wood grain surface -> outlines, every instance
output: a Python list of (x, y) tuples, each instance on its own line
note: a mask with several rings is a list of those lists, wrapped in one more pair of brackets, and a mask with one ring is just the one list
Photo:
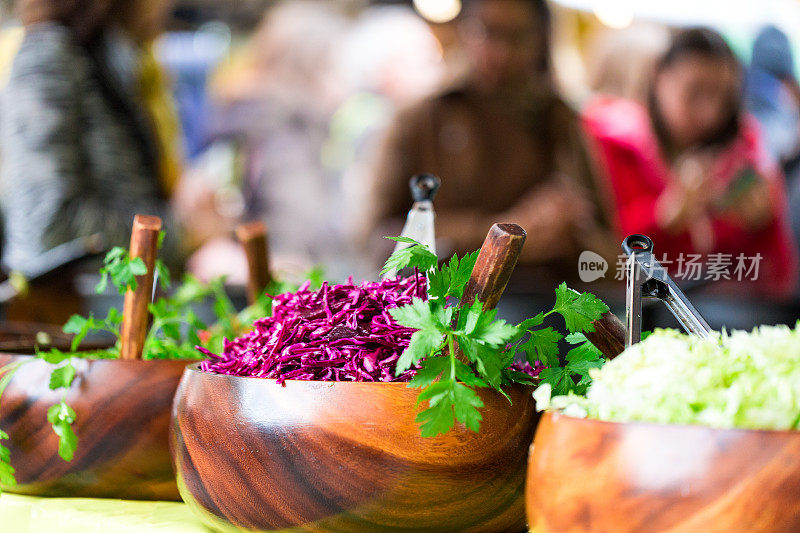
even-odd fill
[(481, 248), (470, 278), (465, 288), (461, 302), (461, 306), (468, 306), (477, 301), (483, 302), (484, 310), (495, 309), (502, 295), (515, 267), (526, 238), (526, 234), (523, 228), (515, 224), (499, 223), (491, 227)]
[(531, 452), (526, 493), (526, 510), (532, 530), (538, 533), (597, 532), (745, 533), (800, 532), (800, 431), (721, 430), (698, 426), (664, 425), (640, 423), (618, 423), (579, 419), (548, 413), (542, 417)]
[(262, 294), (272, 278), (269, 269), (269, 257), (267, 227), (262, 221), (255, 221), (238, 225), (235, 231), (238, 239), (244, 250), (248, 267), (247, 299), (249, 304), (253, 304)]
[(150, 317), (147, 305), (152, 301), (152, 295), (158, 238), (162, 225), (160, 218), (152, 216), (136, 215), (134, 219), (131, 237), (129, 254), (131, 258), (141, 258), (148, 271), (143, 275), (136, 277), (137, 286), (135, 291), (128, 290), (125, 295), (123, 313), (123, 320), (120, 331), (120, 359), (137, 359), (141, 358)]
[[(495, 223), (490, 229), (483, 243), (472, 271), (463, 293), (459, 306), (463, 308), (471, 305), (476, 301), (483, 302), (484, 311), (493, 309), (497, 306), (516, 265), (526, 238), (526, 233), (521, 226), (515, 224)], [(455, 356), (464, 363), (471, 363), (458, 345), (455, 349)], [(454, 324), (459, 320), (455, 317)]]
[(422, 438), (415, 420), (417, 389), (408, 389), (405, 383), (376, 383), (287, 381), (284, 387), (272, 380), (201, 373), (194, 364), (186, 370), (175, 399), (170, 437), (181, 496), (209, 525), (223, 532), (237, 527), (251, 531), (295, 530), (300, 531), (375, 532), (525, 531), (523, 499), (526, 455), (538, 419), (529, 387), (515, 386), (508, 390), (514, 406), (496, 392), (481, 392), (485, 405), (480, 434), (459, 426), (448, 434), (430, 439)]
[(618, 317), (609, 311), (605, 313), (602, 317), (592, 323), (595, 329), (593, 332), (584, 332), (587, 339), (602, 352), (606, 359), (612, 359), (624, 351), (625, 347), (625, 326)]
[(58, 440), (46, 418), (47, 409), (60, 401), (62, 392), (48, 390), (51, 366), (31, 356), (0, 354), (0, 366), (27, 360), (4, 391), (0, 405), (0, 427), (10, 435), (10, 439), (2, 442), (9, 447), (18, 485), (2, 488), (11, 492), (41, 496), (104, 497), (132, 499), (179, 500), (169, 454), (168, 431), (172, 399), (187, 361), (99, 360), (75, 360), (77, 375), (65, 399), (76, 412), (76, 422), (73, 426), (79, 440), (73, 460), (67, 463), (58, 456)]

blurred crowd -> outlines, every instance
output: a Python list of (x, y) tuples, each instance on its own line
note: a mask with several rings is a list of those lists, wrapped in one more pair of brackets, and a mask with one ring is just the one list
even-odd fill
[[(791, 42), (777, 26), (761, 28), (747, 57), (737, 56), (721, 33), (707, 27), (673, 28), (645, 24), (599, 33), (586, 54), (588, 92), (564, 92), (552, 43), (555, 16), (545, 0), (464, 0), (461, 14), (449, 24), (428, 24), (407, 5), (359, 7), (322, 0), (287, 0), (270, 4), (254, 31), (240, 32), (209, 20), (187, 30), (171, 30), (175, 6), (171, 0), (20, 0), (0, 33), (0, 204), (3, 217), (3, 270), (38, 277), (50, 250), (99, 233), (106, 246), (126, 244), (134, 213), (158, 214), (168, 230), (162, 255), (176, 271), (187, 270), (203, 278), (224, 274), (232, 284), (244, 284), (247, 264), (232, 231), (242, 221), (263, 220), (268, 227), (273, 270), (298, 270), (321, 264), (332, 279), (373, 276), (392, 248), (382, 236), (398, 234), (412, 202), (408, 179), (421, 172), (438, 175), (443, 183), (435, 200), (437, 245), (441, 257), (478, 249), (493, 222), (515, 222), (527, 230), (527, 242), (508, 292), (533, 301), (563, 280), (597, 292), (620, 292), (619, 243), (626, 234), (643, 233), (655, 240), (657, 256), (679, 282), (695, 290), (761, 306), (796, 304), (800, 229), (800, 94)], [(74, 292), (74, 264), (68, 274), (42, 285), (47, 306)], [(581, 277), (579, 257), (590, 250), (608, 263), (604, 280)]]

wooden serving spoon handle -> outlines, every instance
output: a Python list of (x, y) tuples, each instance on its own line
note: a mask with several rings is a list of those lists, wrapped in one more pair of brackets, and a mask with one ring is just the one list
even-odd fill
[[(490, 229), (480, 251), (469, 280), (466, 285), (460, 302), (461, 308), (470, 307), (476, 300), (482, 302), (484, 311), (492, 309), (498, 304), (519, 258), (526, 236), (524, 229), (518, 225), (507, 223), (493, 224)], [(464, 362), (465, 357), (459, 348), (456, 348), (456, 356)]]
[(589, 341), (602, 352), (606, 359), (612, 359), (621, 353), (625, 348), (625, 325), (614, 314), (609, 311), (592, 323), (595, 329), (595, 332), (585, 332), (584, 334)]
[(493, 309), (499, 301), (515, 267), (526, 238), (526, 233), (523, 228), (515, 224), (502, 223), (495, 224), (491, 227), (481, 248), (470, 278), (466, 285), (461, 301), (461, 307), (467, 307), (471, 305), (477, 300), (483, 302), (483, 310)]
[[(469, 306), (476, 300), (483, 302), (485, 311), (494, 308), (499, 301), (514, 269), (526, 237), (526, 233), (520, 226), (513, 224), (495, 224), (490, 230), (481, 249), (470, 279), (465, 289), (462, 299), (462, 306)], [(625, 326), (613, 313), (607, 312), (599, 319), (593, 322), (596, 331), (585, 333), (586, 337), (602, 352), (607, 359), (613, 359), (625, 349)]]
[(249, 304), (254, 304), (272, 280), (269, 267), (267, 227), (261, 220), (237, 225), (235, 232), (238, 239), (244, 250), (248, 267), (247, 300)]
[(154, 216), (136, 215), (134, 219), (130, 243), (130, 258), (142, 258), (147, 270), (144, 275), (136, 277), (137, 286), (135, 291), (129, 290), (125, 293), (120, 339), (120, 359), (141, 359), (149, 320), (148, 311), (148, 305), (152, 298), (155, 263), (157, 252), (158, 238), (162, 225), (161, 219)]

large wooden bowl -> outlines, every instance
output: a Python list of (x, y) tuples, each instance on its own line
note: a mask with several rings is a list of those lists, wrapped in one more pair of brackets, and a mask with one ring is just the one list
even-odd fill
[(73, 426), (79, 440), (72, 462), (63, 461), (58, 455), (58, 439), (47, 420), (47, 409), (61, 400), (62, 391), (51, 391), (48, 386), (51, 366), (30, 356), (0, 354), (0, 366), (24, 360), (32, 360), (21, 366), (0, 399), (0, 426), (11, 438), (2, 442), (10, 448), (11, 463), (16, 469), (17, 486), (3, 488), (12, 492), (42, 496), (106, 497), (132, 499), (180, 500), (169, 455), (168, 432), (172, 399), (187, 361), (97, 360), (76, 360), (76, 377), (65, 401), (76, 410), (76, 422)]
[(800, 432), (714, 429), (702, 426), (619, 423), (580, 419), (547, 413), (538, 428), (529, 463), (526, 503), (529, 522), (534, 532), (650, 532), (721, 533), (800, 532)]
[(196, 364), (188, 366), (175, 397), (170, 437), (181, 496), (209, 526), (219, 531), (267, 531), (280, 530), (356, 532), (524, 531), (524, 487), (526, 458), (537, 420), (530, 388), (520, 386), (508, 389), (513, 405), (496, 392), (481, 394), (485, 405), (481, 430), (478, 434), (459, 426), (445, 436), (422, 438), (415, 420), (417, 390), (407, 388), (405, 383), (376, 383), (287, 381), (284, 387), (269, 379), (235, 377), (201, 372)]

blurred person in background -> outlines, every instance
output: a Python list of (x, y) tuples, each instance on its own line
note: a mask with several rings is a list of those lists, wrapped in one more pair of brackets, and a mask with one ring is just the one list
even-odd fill
[(768, 26), (761, 30), (754, 41), (750, 67), (747, 73), (745, 91), (747, 108), (758, 120), (762, 127), (765, 147), (784, 168), (787, 173), (787, 181), (792, 182), (797, 176), (800, 158), (800, 86), (795, 75), (794, 60), (790, 43), (786, 35), (776, 27)]
[[(21, 0), (17, 7), (26, 35), (14, 61), (0, 104), (2, 158), (0, 199), (5, 223), (4, 266), (25, 274), (45, 252), (65, 242), (101, 232), (107, 245), (127, 245), (135, 213), (159, 215), (170, 233), (161, 256), (174, 264), (178, 256), (178, 235), (171, 218), (168, 200), (180, 173), (180, 151), (177, 121), (164, 78), (150, 51), (150, 43), (160, 32), (170, 8), (170, 0), (72, 0), (64, 2)], [(43, 294), (46, 308), (57, 309), (60, 316), (78, 310), (52, 304), (62, 295), (69, 300), (71, 278), (59, 278), (60, 288)], [(23, 302), (30, 313), (36, 314), (34, 299)], [(32, 319), (49, 320), (35, 315)]]
[(381, 135), (389, 128), (395, 111), (417, 103), (439, 88), (445, 72), (441, 46), (429, 27), (409, 6), (373, 6), (360, 13), (347, 33), (340, 58), (341, 69), (348, 88), (348, 96), (331, 117), (329, 135), (324, 147), (324, 163), (334, 175), (340, 176), (344, 199), (346, 244), (352, 251), (352, 263), (349, 267), (355, 276), (372, 274), (368, 258), (358, 256), (357, 242), (373, 228), (365, 227), (362, 217), (364, 204), (369, 201), (368, 186), (371, 180), (373, 157), (380, 144)]
[(624, 29), (605, 29), (591, 46), (590, 51), (588, 79), (590, 89), (595, 94), (636, 100), (644, 104), (647, 99), (651, 75), (656, 61), (662, 54), (669, 44), (670, 35), (665, 27), (653, 24), (638, 23)]
[(796, 279), (797, 259), (788, 230), (785, 185), (781, 171), (764, 149), (753, 119), (743, 113), (741, 68), (731, 49), (720, 35), (709, 29), (690, 29), (675, 34), (667, 50), (658, 60), (651, 80), (647, 106), (628, 100), (600, 97), (585, 109), (585, 124), (596, 144), (598, 156), (605, 168), (615, 198), (617, 227), (620, 238), (630, 233), (643, 233), (654, 239), (658, 257), (666, 256), (675, 274), (680, 254), (707, 254), (718, 253), (762, 257), (758, 280), (754, 283), (760, 292), (788, 297)]
[[(237, 169), (228, 178), (202, 180), (203, 170), (186, 184), (196, 189), (203, 187), (221, 192), (235, 183), (241, 194), (238, 208), (227, 213), (240, 219), (265, 221), (270, 233), (270, 250), (274, 268), (298, 270), (320, 263), (331, 264), (343, 254), (340, 247), (343, 222), (341, 186), (337, 179), (324, 168), (321, 154), (328, 135), (331, 116), (344, 97), (335, 59), (347, 21), (328, 1), (302, 0), (281, 2), (267, 11), (261, 24), (241, 50), (213, 76), (210, 90), (216, 109), (208, 121), (210, 141), (213, 151), (225, 145), (234, 149)], [(238, 245), (229, 239), (227, 229), (214, 225), (218, 231), (190, 261), (190, 269), (202, 278), (227, 273), (234, 279), (241, 278), (242, 272), (233, 271), (231, 267), (241, 268), (243, 261), (229, 261), (241, 253)], [(194, 217), (201, 225), (208, 214), (203, 210), (195, 210)], [(220, 210), (218, 200), (207, 211)]]
[(439, 175), (443, 184), (434, 202), (438, 246), (445, 256), (455, 251), (461, 254), (479, 248), (493, 222), (514, 222), (527, 229), (527, 240), (510, 289), (515, 292), (549, 292), (558, 281), (577, 277), (577, 257), (581, 250), (613, 246), (608, 238), (601, 198), (585, 148), (578, 117), (560, 97), (554, 86), (550, 56), (550, 14), (545, 0), (473, 0), (465, 3), (459, 24), (460, 41), (471, 67), (466, 77), (441, 93), (400, 112), (387, 136), (377, 165), (368, 208), (372, 209), (368, 219), (385, 235), (398, 234), (412, 201), (408, 187), (409, 177), (422, 171)]
[(760, 31), (754, 42), (750, 66), (746, 80), (746, 100), (748, 109), (760, 123), (766, 148), (782, 166), (786, 177), (788, 187), (791, 224), (795, 237), (795, 241), (800, 247), (800, 86), (796, 77), (793, 54), (789, 40), (785, 34), (775, 26), (767, 26)]

